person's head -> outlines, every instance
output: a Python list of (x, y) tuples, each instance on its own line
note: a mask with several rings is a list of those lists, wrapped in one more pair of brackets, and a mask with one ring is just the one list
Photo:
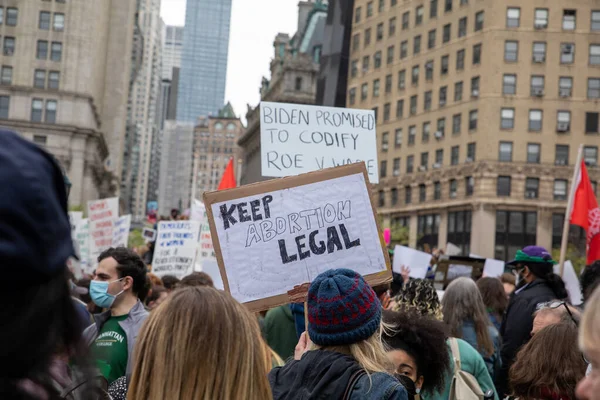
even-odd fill
[(166, 275), (162, 277), (162, 279), (163, 285), (167, 291), (167, 292), (171, 292), (176, 286), (180, 281), (179, 279), (174, 276), (170, 275)]
[(358, 363), (362, 367), (368, 372), (381, 372), (390, 370), (391, 366), (385, 354), (381, 340), (380, 326), (382, 309), (381, 304), (372, 288), (368, 285), (360, 274), (348, 269), (331, 269), (317, 276), (309, 286), (307, 301), (308, 325), (308, 335), (313, 343), (313, 347), (352, 355)]
[(172, 209), (170, 214), (171, 218), (171, 219), (176, 220), (178, 218), (179, 214), (179, 210), (177, 209)]
[(404, 288), (403, 287), (393, 300), (394, 304), (392, 309), (395, 311), (415, 311), (424, 316), (429, 316), (439, 320), (442, 320), (442, 310), (438, 295), (433, 285), (430, 281), (421, 279), (415, 279), (407, 282)]
[(445, 379), (446, 373), (450, 368), (450, 358), (446, 341), (445, 325), (441, 322), (429, 317), (425, 317), (413, 312), (403, 312), (383, 311), (383, 318), (384, 325), (382, 337), (388, 356), (394, 365), (396, 374), (408, 376), (412, 380), (419, 391), (431, 393), (443, 391), (446, 384)]
[(479, 279), (477, 282), (477, 286), (480, 292), (482, 299), (487, 310), (501, 317), (504, 313), (507, 307), (508, 301), (503, 284), (498, 278), (485, 277)]
[(402, 275), (398, 273), (393, 272), (392, 274), (393, 276), (393, 280), (390, 285), (390, 293), (391, 297), (393, 297), (397, 295), (402, 289), (404, 285), (404, 281)]
[(572, 323), (577, 326), (579, 323), (580, 317), (580, 313), (576, 308), (569, 305), (566, 302), (557, 300), (539, 304), (534, 314), (533, 325), (531, 335), (533, 335), (537, 333), (545, 327), (563, 322), (566, 323)]
[(561, 278), (553, 272), (553, 267), (556, 263), (552, 258), (551, 254), (545, 249), (539, 246), (528, 246), (521, 250), (517, 250), (515, 259), (508, 263), (518, 274), (520, 278), (518, 285), (519, 288), (538, 279), (543, 280), (546, 284), (554, 293), (557, 299), (566, 299), (569, 295)]
[(153, 288), (155, 286), (164, 286), (161, 278), (154, 274), (150, 272), (146, 274), (152, 284)]
[(572, 323), (559, 323), (547, 327), (538, 332), (518, 353), (509, 373), (510, 386), (514, 396), (523, 399), (530, 399), (553, 398), (552, 395), (558, 395), (567, 396), (571, 399), (575, 399), (575, 388), (578, 381), (583, 378), (586, 368), (586, 363), (581, 353), (577, 347), (577, 327)]
[(502, 284), (507, 298), (514, 292), (516, 285), (516, 279), (515, 275), (511, 272), (506, 272), (501, 275), (500, 278)]
[(583, 298), (585, 304), (594, 291), (596, 287), (600, 286), (600, 260), (597, 260), (585, 267), (580, 277), (580, 281)]
[(96, 274), (94, 279), (90, 285), (90, 294), (94, 302), (99, 306), (105, 308), (111, 308), (121, 303), (124, 299), (134, 297), (138, 298), (141, 293), (145, 293), (145, 288), (147, 284), (147, 272), (146, 267), (139, 255), (124, 247), (111, 248), (111, 247), (100, 254), (98, 258), (99, 263), (96, 269)]
[(581, 400), (600, 400), (600, 289), (597, 288), (588, 299), (587, 304), (582, 317), (579, 334), (579, 347), (591, 365), (591, 371), (579, 384), (577, 388), (577, 398)]
[(149, 295), (146, 299), (146, 304), (149, 309), (153, 309), (159, 306), (168, 296), (167, 290), (163, 286), (153, 285), (151, 291)]
[(202, 286), (215, 287), (212, 279), (207, 273), (203, 272), (194, 272), (189, 275), (185, 276), (177, 285), (177, 287), (187, 287)]
[(186, 287), (174, 291), (163, 304), (151, 313), (140, 331), (135, 348), (131, 382), (128, 392), (128, 400), (199, 399), (238, 399), (261, 400), (272, 398), (266, 372), (269, 368), (257, 320), (245, 307), (237, 302), (227, 293), (207, 287)]
[(452, 281), (447, 288), (442, 299), (443, 320), (448, 325), (451, 335), (458, 338), (463, 338), (463, 324), (467, 321), (471, 321), (474, 325), (478, 346), (478, 350), (490, 355), (494, 354), (494, 346), (488, 328), (491, 323), (488, 315), (481, 295), (476, 283), (471, 278), (461, 277)]

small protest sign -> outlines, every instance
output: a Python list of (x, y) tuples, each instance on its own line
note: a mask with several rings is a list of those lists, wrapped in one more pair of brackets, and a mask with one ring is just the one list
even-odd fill
[(89, 219), (86, 218), (79, 221), (76, 227), (75, 240), (77, 247), (80, 260), (79, 261), (81, 270), (85, 273), (91, 273), (93, 270), (93, 266), (90, 266), (89, 257), (90, 259), (89, 244), (90, 240), (89, 233)]
[(309, 283), (319, 274), (329, 269), (340, 268), (350, 268), (363, 275), (372, 286), (391, 281), (391, 270), (366, 184), (367, 178), (364, 162), (306, 174), (299, 176), (263, 182), (234, 189), (204, 194), (214, 247), (225, 287), (239, 302), (246, 303), (251, 310), (256, 311), (289, 302), (289, 293), (299, 286)]
[(196, 199), (194, 199), (191, 205), (190, 214), (190, 220), (198, 221), (201, 223), (205, 222), (206, 210), (204, 204), (200, 201)]
[(198, 240), (199, 224), (197, 221), (163, 221), (158, 224), (157, 236), (154, 256), (152, 264), (152, 272), (160, 277), (166, 275), (172, 275), (180, 279), (193, 271)]
[(375, 111), (282, 103), (261, 102), (260, 111), (262, 176), (267, 177), (284, 177), (364, 161), (371, 184), (379, 182), (377, 155)]
[(410, 268), (410, 277), (417, 279), (425, 279), (432, 256), (432, 255), (406, 246), (396, 245), (394, 250), (393, 267), (393, 271), (397, 273), (401, 273), (401, 267), (404, 266)]
[(147, 242), (151, 242), (156, 240), (156, 230), (148, 228), (143, 228), (142, 235), (142, 236)]
[(120, 217), (116, 220), (113, 232), (113, 247), (127, 247), (128, 243), (129, 234), (131, 223), (131, 215), (129, 214)]
[(115, 222), (118, 218), (119, 209), (118, 208), (118, 198), (114, 197), (95, 201), (89, 201), (87, 213), (89, 221), (90, 246), (90, 257), (89, 261), (91, 267), (95, 267), (97, 263), (97, 259), (101, 252), (112, 246), (113, 240), (113, 233)]

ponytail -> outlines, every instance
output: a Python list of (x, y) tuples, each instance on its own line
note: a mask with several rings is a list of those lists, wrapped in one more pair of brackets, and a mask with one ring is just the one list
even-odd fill
[(544, 278), (547, 284), (554, 293), (557, 299), (562, 300), (568, 299), (569, 295), (566, 289), (564, 282), (560, 276), (554, 273), (548, 273)]

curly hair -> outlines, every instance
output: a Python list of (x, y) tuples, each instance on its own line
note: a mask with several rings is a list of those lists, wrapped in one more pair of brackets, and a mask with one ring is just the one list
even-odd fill
[(396, 296), (393, 300), (395, 304), (391, 307), (393, 311), (414, 311), (423, 316), (428, 316), (440, 320), (442, 319), (442, 310), (438, 295), (433, 285), (430, 281), (421, 279), (415, 279), (407, 282), (405, 286)]
[(417, 375), (424, 377), (422, 390), (430, 393), (443, 392), (446, 386), (446, 375), (451, 369), (449, 352), (446, 342), (447, 334), (445, 325), (441, 322), (421, 315), (414, 311), (410, 312), (396, 312), (383, 310), (383, 326), (382, 339), (388, 350), (398, 349), (406, 351), (414, 360), (417, 366)]

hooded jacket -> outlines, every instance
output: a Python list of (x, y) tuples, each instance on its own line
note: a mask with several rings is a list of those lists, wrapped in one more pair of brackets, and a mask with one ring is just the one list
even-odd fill
[[(282, 367), (273, 369), (269, 374), (269, 380), (272, 390), (274, 400), (342, 400), (352, 378), (356, 373), (362, 369), (356, 361), (349, 355), (323, 350), (313, 350), (305, 353), (300, 360), (294, 360)], [(391, 374), (379, 373), (363, 374), (357, 381), (349, 396), (349, 400), (408, 400), (407, 391)]]

